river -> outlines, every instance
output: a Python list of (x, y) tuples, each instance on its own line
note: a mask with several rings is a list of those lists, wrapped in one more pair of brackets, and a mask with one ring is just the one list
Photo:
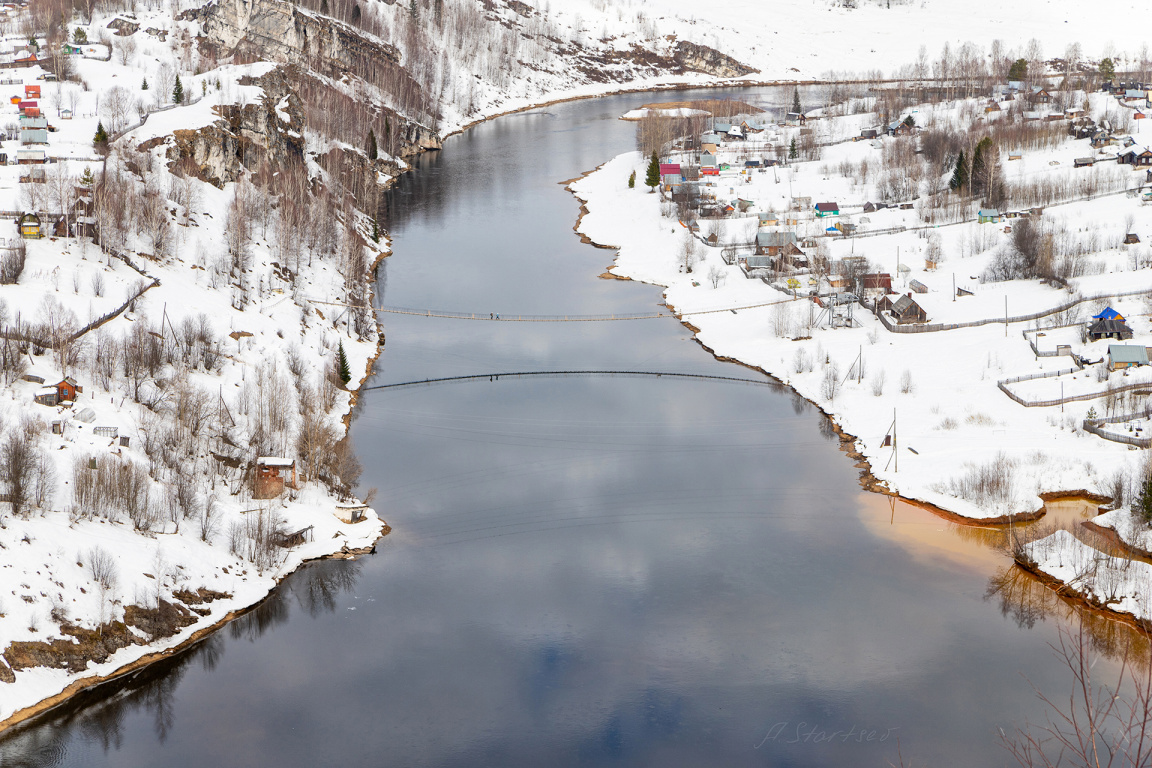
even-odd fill
[[(361, 486), (379, 488), (375, 506), (394, 529), (374, 555), (355, 562), (318, 562), (293, 575), (258, 609), (177, 658), (91, 692), (0, 741), (0, 766), (559, 766), (576, 765), (885, 766), (898, 759), (937, 766), (1007, 765), (997, 730), (1043, 716), (1028, 681), (1055, 694), (1066, 692), (1072, 678), (1047, 649), (1068, 612), (1047, 590), (1015, 573), (985, 535), (859, 489), (858, 473), (820, 412), (753, 371), (713, 360), (674, 319), (595, 323), (477, 322), (385, 314), (387, 343), (371, 385), (481, 373), (482, 379), (364, 393), (351, 430), (365, 468)], [(560, 184), (632, 146), (634, 125), (616, 120), (625, 110), (662, 96), (640, 94), (561, 104), (481, 124), (422, 158), (389, 195), (386, 211), (395, 254), (379, 266), (377, 301), (384, 305), (501, 314), (620, 314), (652, 311), (661, 301), (659, 288), (598, 278), (613, 254), (581, 243), (572, 230), (579, 206)], [(511, 379), (500, 372), (573, 371), (669, 371), (765, 380), (763, 384), (600, 374)], [(790, 92), (748, 91), (730, 95), (788, 104)], [(1097, 622), (1104, 639), (1123, 636), (1118, 625)]]

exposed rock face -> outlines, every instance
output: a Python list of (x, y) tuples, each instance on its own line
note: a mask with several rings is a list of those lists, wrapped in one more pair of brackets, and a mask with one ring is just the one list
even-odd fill
[(175, 130), (167, 155), (171, 161), (190, 158), (197, 168), (199, 178), (218, 186), (236, 179), (243, 168), (254, 169), (262, 159), (277, 162), (290, 157), (302, 158), (304, 150), (304, 119), (301, 101), (290, 85), (291, 75), (278, 69), (248, 83), (263, 87), (264, 96), (260, 103), (243, 105), (226, 105), (219, 108), (221, 120), (210, 126), (195, 130)]
[(133, 627), (147, 634), (151, 641), (172, 636), (182, 628), (194, 623), (197, 618), (184, 606), (161, 599), (155, 609), (132, 605), (125, 607), (125, 621), (107, 622), (97, 630), (87, 629), (68, 624), (61, 625), (60, 632), (67, 637), (49, 641), (13, 641), (2, 654), (10, 669), (0, 662), (0, 681), (14, 682), (12, 671), (40, 667), (66, 669), (72, 672), (85, 671), (89, 661), (101, 663), (118, 650), (131, 645), (141, 645), (149, 642), (128, 629)]
[(297, 65), (307, 70), (340, 79), (349, 71), (373, 84), (386, 76), (409, 78), (402, 69), (400, 54), (394, 47), (362, 36), (354, 29), (334, 19), (312, 14), (284, 0), (221, 0), (185, 14), (183, 18), (196, 18), (202, 22), (205, 35), (224, 57), (238, 53), (252, 58)]
[(121, 18), (115, 18), (106, 26), (110, 29), (114, 29), (117, 36), (129, 36), (135, 33), (140, 28), (138, 23)]
[(758, 71), (711, 47), (682, 40), (677, 43), (672, 59), (685, 70), (696, 71), (724, 78), (740, 77)]

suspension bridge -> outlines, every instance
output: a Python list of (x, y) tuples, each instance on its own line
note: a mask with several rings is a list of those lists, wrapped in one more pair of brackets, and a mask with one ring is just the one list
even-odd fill
[[(369, 308), (372, 312), (380, 313), (463, 320), (501, 322), (597, 322), (641, 320), (667, 318), (680, 319), (693, 316), (758, 309), (798, 301), (796, 296), (774, 301), (747, 305), (681, 312), (677, 314), (659, 311), (647, 313), (585, 314), (544, 315), (540, 314), (514, 314), (498, 312), (461, 312), (457, 311), (383, 306)], [(361, 305), (316, 300), (306, 299), (314, 304), (360, 309), (366, 308)]]
[(363, 387), (361, 391), (378, 390), (390, 390), (437, 384), (488, 380), (536, 378), (556, 378), (586, 376), (599, 376), (633, 378), (665, 378), (687, 380), (705, 380), (776, 387), (782, 386), (772, 379), (760, 379), (714, 375), (670, 372), (599, 370), (569, 370), (567, 371), (526, 371), (491, 373), (434, 378)]

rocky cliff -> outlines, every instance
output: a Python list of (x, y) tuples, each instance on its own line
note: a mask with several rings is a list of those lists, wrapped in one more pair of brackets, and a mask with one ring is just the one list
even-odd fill
[(221, 119), (212, 125), (196, 130), (175, 130), (166, 155), (172, 161), (190, 160), (198, 177), (217, 186), (235, 180), (242, 169), (255, 170), (263, 160), (275, 164), (296, 158), (302, 160), (304, 151), (304, 112), (301, 100), (291, 86), (291, 74), (279, 68), (249, 82), (264, 89), (264, 96), (258, 104), (224, 105), (218, 108)]
[(677, 42), (672, 57), (673, 61), (684, 70), (700, 72), (723, 78), (741, 77), (758, 71), (711, 47), (682, 40)]

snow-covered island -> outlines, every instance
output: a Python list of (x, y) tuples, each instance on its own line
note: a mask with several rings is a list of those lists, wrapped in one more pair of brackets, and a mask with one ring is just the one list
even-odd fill
[[(667, 118), (674, 126), (642, 126), (662, 118), (658, 109), (642, 117), (638, 143), (683, 136), (616, 157), (569, 187), (585, 206), (577, 231), (598, 244), (619, 249), (609, 275), (664, 286), (666, 303), (712, 353), (764, 370), (822, 408), (851, 437), (876, 486), (979, 525), (1034, 519), (1052, 495), (1081, 494), (1106, 499), (1118, 508), (1094, 523), (1115, 529), (1128, 544), (1147, 551), (1147, 524), (1134, 522), (1130, 506), (1147, 485), (1149, 428), (1146, 400), (1152, 386), (1147, 350), (1152, 346), (1152, 154), (1140, 143), (1139, 118), (1148, 109), (1147, 92), (1044, 76), (1032, 83), (1000, 82), (966, 98), (914, 89), (845, 90), (841, 103), (769, 113)], [(1064, 536), (1016, 549), (1019, 557), (1056, 576), (1054, 550), (1084, 560)], [(1094, 549), (1093, 568), (1105, 572), (1115, 565)], [(1117, 608), (1128, 612), (1145, 603), (1128, 600)], [(660, 161), (653, 174), (648, 150), (656, 150)]]

